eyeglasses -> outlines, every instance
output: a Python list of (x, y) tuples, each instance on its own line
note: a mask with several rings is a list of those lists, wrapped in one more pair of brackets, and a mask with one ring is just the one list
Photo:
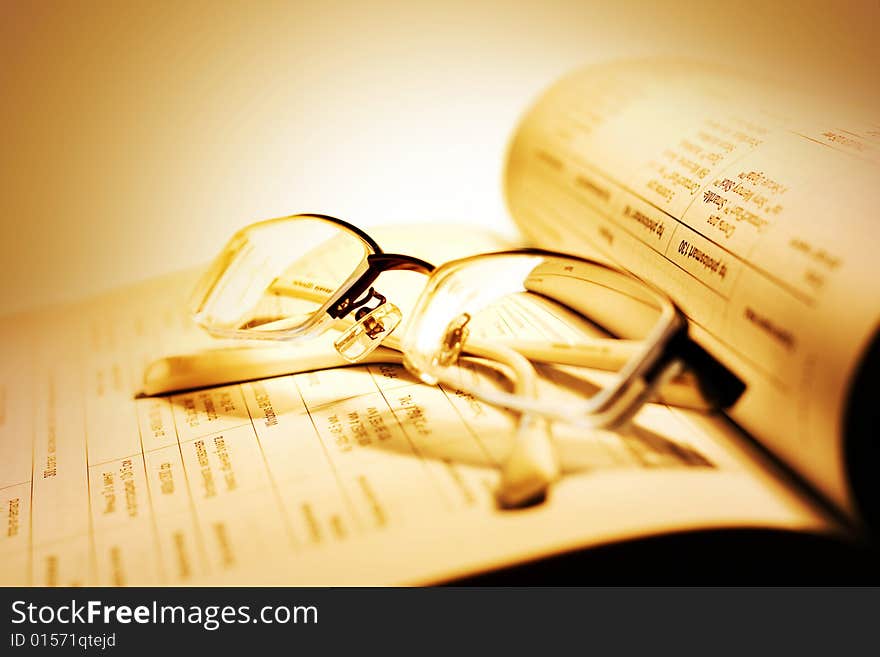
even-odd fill
[[(408, 255), (386, 254), (368, 234), (341, 220), (324, 215), (304, 214), (255, 223), (236, 233), (205, 273), (193, 296), (192, 310), (195, 321), (215, 337), (291, 341), (307, 340), (334, 328), (342, 329), (334, 347), (347, 362), (361, 362), (382, 343), (402, 351), (404, 366), (424, 384), (441, 383), (518, 414), (516, 439), (502, 468), (498, 499), (502, 507), (519, 507), (542, 499), (560, 473), (547, 421), (562, 421), (587, 429), (619, 429), (662, 389), (693, 391), (706, 405), (723, 408), (733, 404), (745, 387), (739, 379), (688, 337), (686, 317), (665, 294), (646, 282), (601, 263), (569, 255), (534, 249), (495, 252), (452, 261), (438, 267)], [(415, 271), (429, 278), (406, 314), (376, 287), (382, 273), (398, 270)], [(547, 394), (549, 380), (557, 390), (561, 380), (575, 395)]]

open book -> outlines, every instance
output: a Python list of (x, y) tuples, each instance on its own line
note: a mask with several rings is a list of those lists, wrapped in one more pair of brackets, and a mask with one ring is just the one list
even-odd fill
[[(821, 222), (803, 208), (831, 217), (832, 203), (854, 216), (877, 172), (865, 126), (790, 126), (780, 109), (731, 109), (732, 79), (644, 66), (614, 66), (587, 71), (559, 84), (525, 117), (509, 154), (507, 190), (513, 215), (530, 243), (612, 260), (665, 288), (692, 318), (697, 337), (750, 386), (731, 416), (777, 457), (769, 456), (728, 418), (661, 404), (648, 405), (625, 432), (586, 432), (553, 426), (564, 473), (546, 503), (518, 511), (499, 511), (492, 496), (515, 423), (511, 415), (447, 386), (425, 386), (410, 378), (393, 349), (379, 349), (367, 365), (330, 368), (332, 334), (305, 346), (260, 348), (250, 377), (272, 376), (242, 383), (225, 383), (222, 371), (209, 372), (217, 386), (157, 396), (135, 396), (172, 373), (184, 380), (192, 354), (231, 346), (210, 340), (193, 327), (183, 309), (194, 274), (177, 274), (79, 304), (6, 319), (0, 330), (0, 584), (368, 584), (437, 582), (563, 552), (646, 536), (708, 528), (766, 528), (845, 536), (859, 518), (847, 463), (853, 380), (876, 321), (878, 295), (867, 289), (855, 305), (849, 286), (872, 287), (867, 225), (846, 239), (841, 222)], [(382, 246), (435, 262), (512, 246), (472, 228), (374, 231)], [(814, 144), (820, 155), (801, 155), (789, 138)], [(211, 357), (204, 357), (195, 380), (210, 369)], [(805, 491), (795, 478), (803, 477), (820, 495)]]
[(875, 522), (880, 511), (880, 489), (877, 482), (877, 431), (880, 422), (874, 398), (880, 387), (880, 287), (876, 251), (880, 231), (874, 218), (880, 195), (880, 122), (822, 98), (803, 98), (774, 87), (679, 61), (618, 64), (582, 71), (559, 82), (532, 108), (517, 132), (507, 163), (507, 194), (512, 215), (528, 238), (548, 248), (568, 249), (608, 259), (663, 288), (690, 317), (693, 336), (747, 381), (747, 392), (730, 414), (733, 419), (851, 518)]

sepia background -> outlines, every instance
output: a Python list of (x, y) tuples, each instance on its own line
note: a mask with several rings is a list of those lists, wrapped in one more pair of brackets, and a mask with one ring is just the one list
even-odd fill
[(156, 2), (146, 3), (26, 2), (15, 0), (0, 4), (0, 314), (74, 298), (207, 260), (236, 228), (254, 220), (303, 211), (334, 214), (363, 225), (431, 221), (469, 222), (512, 233), (501, 193), (500, 177), (507, 140), (530, 101), (554, 79), (577, 66), (617, 58), (677, 54), (730, 65), (790, 84), (848, 97), (853, 104), (879, 105), (880, 3), (874, 0), (843, 3), (789, 2), (598, 1), (464, 2)]

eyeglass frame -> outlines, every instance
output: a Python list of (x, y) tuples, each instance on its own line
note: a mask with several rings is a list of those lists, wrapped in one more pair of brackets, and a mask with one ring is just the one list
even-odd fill
[[(252, 223), (240, 232), (262, 225), (299, 219), (317, 219), (336, 225), (358, 237), (366, 246), (367, 255), (335, 292), (300, 325), (280, 330), (225, 329), (200, 322), (196, 312), (193, 319), (216, 337), (283, 340), (307, 339), (323, 332), (334, 322), (344, 318), (354, 310), (356, 321), (385, 303), (387, 298), (375, 291), (373, 284), (382, 273), (389, 271), (415, 271), (431, 278), (463, 263), (480, 258), (525, 255), (570, 259), (606, 270), (639, 285), (660, 302), (662, 320), (658, 321), (653, 333), (643, 340), (646, 346), (642, 353), (628, 361), (617, 374), (617, 380), (592, 398), (588, 404), (573, 413), (564, 409), (554, 409), (541, 399), (501, 392), (493, 399), (491, 395), (475, 393), (490, 403), (515, 410), (522, 414), (531, 414), (593, 428), (615, 428), (625, 423), (653, 397), (658, 388), (685, 368), (692, 372), (701, 395), (711, 406), (723, 409), (733, 405), (745, 389), (745, 383), (688, 336), (689, 320), (671, 298), (652, 284), (622, 270), (603, 263), (571, 254), (534, 248), (524, 248), (480, 254), (454, 260), (439, 267), (413, 256), (385, 252), (369, 234), (345, 220), (319, 213), (303, 213)], [(525, 359), (514, 349), (471, 344), (459, 344), (459, 354), (494, 359), (509, 366), (518, 358)], [(412, 329), (410, 324), (400, 346), (404, 365), (423, 382), (433, 384), (440, 382), (412, 362), (407, 355), (407, 337)], [(413, 307), (413, 315), (417, 317), (419, 306), (431, 303), (426, 295), (427, 285)], [(374, 298), (380, 303), (373, 309), (367, 306)], [(513, 367), (521, 377), (525, 369)], [(202, 283), (196, 288), (206, 296)], [(527, 359), (528, 367), (534, 376), (534, 369)], [(211, 269), (203, 279), (210, 278)]]

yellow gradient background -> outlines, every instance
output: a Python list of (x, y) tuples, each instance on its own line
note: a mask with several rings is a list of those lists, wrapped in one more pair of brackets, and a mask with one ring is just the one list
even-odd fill
[(682, 55), (726, 64), (877, 108), (880, 10), (877, 0), (844, 3), (786, 2), (501, 2), (196, 2), (170, 3), (0, 2), (0, 314), (77, 297), (204, 261), (241, 225), (257, 219), (304, 211), (333, 213), (367, 227), (378, 223), (456, 220), (510, 231), (499, 180), (507, 141), (529, 101), (560, 74), (581, 65), (625, 56)]

